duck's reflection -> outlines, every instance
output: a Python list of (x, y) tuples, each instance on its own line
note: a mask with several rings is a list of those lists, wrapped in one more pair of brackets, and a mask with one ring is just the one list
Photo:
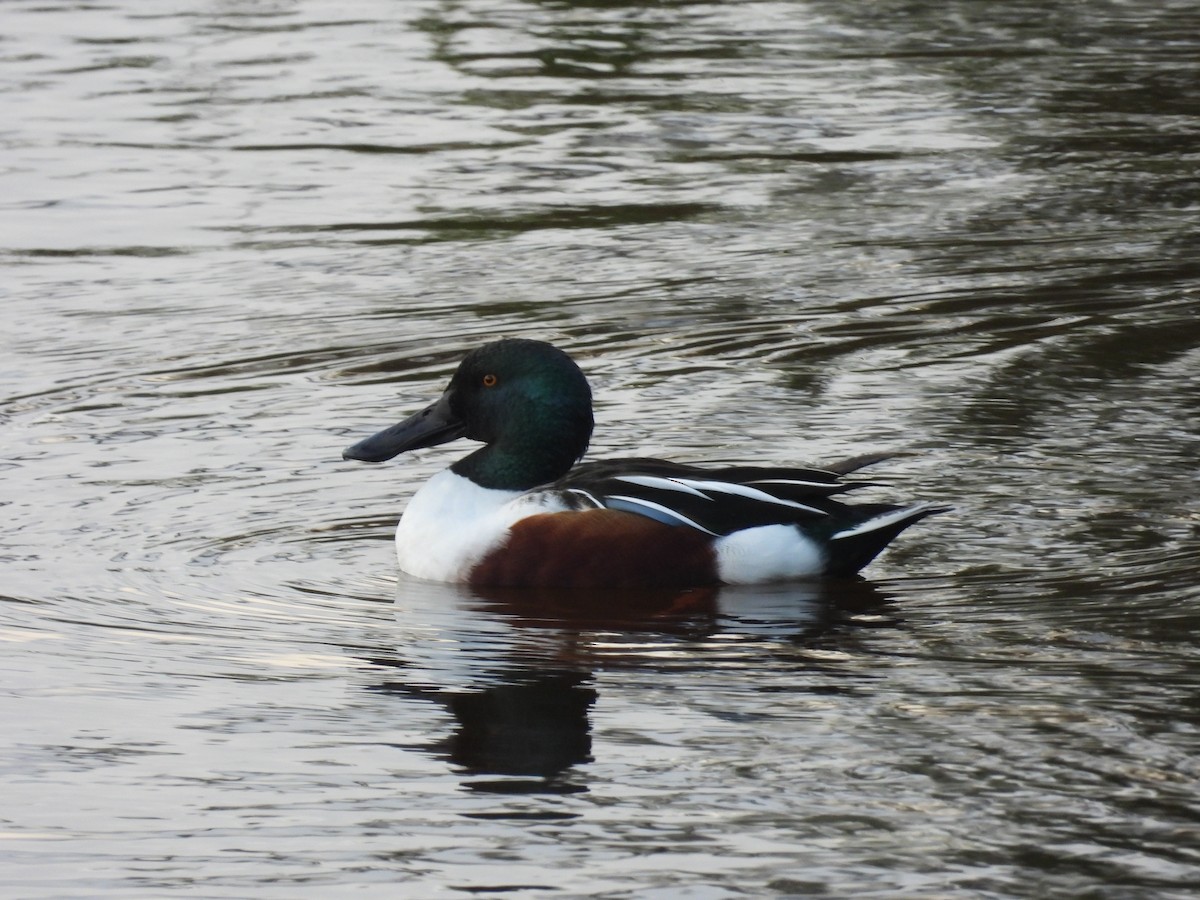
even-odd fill
[(711, 632), (717, 620), (719, 587), (705, 587), (682, 589), (581, 589), (509, 588), (472, 588), (473, 605), (482, 611), (496, 613), (522, 625), (566, 629), (579, 633), (603, 631), (676, 634)]
[(598, 697), (586, 674), (573, 672), (541, 672), (524, 682), (490, 687), (475, 693), (456, 694), (449, 700), (449, 707), (458, 722), (456, 730), (446, 741), (447, 757), (471, 773), (516, 776), (537, 776), (551, 781), (572, 766), (591, 761), (591, 737), (589, 711)]
[[(564, 670), (512, 672), (511, 679), (480, 685), (477, 689), (446, 691), (401, 680), (381, 682), (373, 688), (381, 692), (420, 697), (441, 704), (455, 719), (454, 731), (421, 747), (461, 768), (469, 775), (505, 776), (502, 780), (465, 782), (471, 789), (507, 793), (568, 793), (586, 790), (586, 786), (559, 777), (578, 764), (591, 762), (591, 734), (589, 711), (598, 697), (588, 673)], [(374, 658), (373, 662), (403, 667), (401, 662)]]
[(388, 667), (388, 675), (371, 687), (375, 691), (437, 703), (454, 718), (453, 730), (420, 746), (463, 770), (469, 789), (505, 793), (566, 793), (586, 790), (582, 767), (592, 761), (591, 711), (598, 698), (595, 672), (617, 668), (655, 674), (694, 672), (701, 678), (717, 646), (727, 667), (738, 659), (730, 659), (731, 638), (744, 638), (735, 653), (745, 653), (745, 666), (771, 665), (792, 650), (824, 645), (839, 628), (850, 633), (858, 616), (878, 611), (889, 599), (866, 581), (844, 583), (629, 593), (513, 590), (467, 591), (445, 586), (403, 581), (398, 590), (396, 612), (401, 635), (395, 655), (372, 656), (371, 662)]

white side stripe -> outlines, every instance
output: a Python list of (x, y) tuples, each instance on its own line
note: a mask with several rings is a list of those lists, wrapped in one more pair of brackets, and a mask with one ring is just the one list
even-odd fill
[(655, 489), (671, 490), (696, 496), (710, 500), (704, 493), (678, 480), (663, 477), (630, 475), (626, 476), (616, 476), (614, 480)]
[(775, 478), (777, 479), (757, 479), (745, 482), (747, 484), (780, 485), (815, 488), (820, 489), (841, 488), (847, 486), (834, 480), (828, 481), (812, 481), (793, 479)]
[(740, 496), (760, 502), (766, 502), (802, 510), (819, 515), (827, 515), (822, 510), (796, 502), (776, 497), (764, 491), (738, 484), (715, 481), (698, 481), (686, 479), (679, 479), (680, 483), (703, 490)]

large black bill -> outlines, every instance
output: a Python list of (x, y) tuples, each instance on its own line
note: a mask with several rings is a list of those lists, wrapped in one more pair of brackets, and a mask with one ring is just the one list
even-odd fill
[(464, 424), (455, 417), (450, 407), (450, 395), (447, 391), (439, 400), (401, 422), (359, 442), (344, 451), (343, 458), (374, 462), (380, 462), (390, 459), (403, 452), (437, 445), (462, 437), (465, 429)]

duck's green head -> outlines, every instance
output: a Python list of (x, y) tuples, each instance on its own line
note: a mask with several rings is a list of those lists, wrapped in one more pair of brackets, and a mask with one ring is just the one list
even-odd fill
[(587, 447), (593, 425), (590, 387), (578, 366), (564, 352), (544, 342), (522, 339), (505, 339), (479, 347), (463, 359), (441, 399), (416, 414), (344, 451), (343, 457), (376, 462), (389, 459), (404, 451), (433, 446), (465, 436), (488, 445), (454, 464), (453, 470), (485, 487), (524, 490), (552, 481), (566, 473)]

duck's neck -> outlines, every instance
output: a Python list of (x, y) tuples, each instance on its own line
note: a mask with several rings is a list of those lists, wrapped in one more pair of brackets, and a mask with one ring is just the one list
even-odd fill
[(485, 446), (453, 464), (451, 470), (485, 488), (519, 491), (524, 491), (552, 482), (567, 473), (585, 448), (562, 443), (548, 444), (504, 441)]
[(549, 410), (543, 407), (538, 416), (515, 417), (512, 426), (493, 436), (485, 446), (453, 464), (452, 471), (471, 480), (482, 487), (503, 490), (523, 491), (551, 483), (566, 474), (586, 450), (593, 426), (590, 407), (585, 409), (565, 405)]

